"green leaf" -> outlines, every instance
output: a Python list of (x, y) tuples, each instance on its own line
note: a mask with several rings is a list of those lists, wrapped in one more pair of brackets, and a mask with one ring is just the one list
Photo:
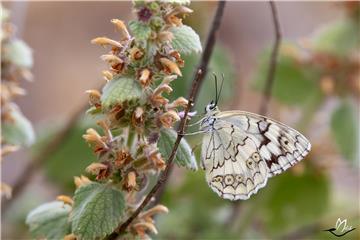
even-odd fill
[(333, 135), (338, 146), (340, 150), (344, 157), (350, 160), (356, 160), (358, 141), (358, 126), (357, 128), (358, 122), (355, 113), (356, 111), (348, 102), (344, 101), (333, 113), (331, 121), (331, 127)]
[[(174, 162), (181, 166), (185, 167), (192, 170), (197, 170), (197, 164), (190, 147), (186, 140), (183, 138), (180, 143), (175, 157)], [(168, 159), (172, 151), (175, 142), (177, 137), (177, 133), (173, 130), (171, 129), (163, 128), (160, 132), (160, 138), (158, 142), (158, 147), (160, 151), (160, 152), (165, 159)]]
[[(321, 95), (317, 82), (320, 77), (316, 69), (311, 68), (311, 66), (305, 68), (298, 64), (295, 59), (284, 55), (280, 55), (279, 58), (272, 91), (272, 96), (281, 102), (290, 105), (302, 105), (307, 103), (313, 99), (319, 99), (315, 96)], [(270, 55), (270, 51), (265, 51), (260, 58), (260, 63), (254, 84), (255, 89), (263, 91), (267, 78)]]
[(3, 121), (2, 126), (2, 132), (3, 140), (7, 143), (16, 145), (27, 146), (32, 145), (35, 140), (35, 134), (32, 126), (30, 122), (20, 111), (16, 106), (11, 112), (11, 116), (13, 120), (14, 121)]
[(151, 33), (151, 29), (149, 25), (140, 21), (130, 21), (129, 24), (129, 28), (133, 35), (137, 41), (145, 41), (150, 37)]
[(312, 39), (313, 44), (315, 49), (319, 51), (325, 52), (339, 56), (346, 56), (350, 54), (360, 48), (360, 32), (358, 22), (352, 19), (343, 19), (329, 24), (325, 26), (315, 33)]
[(124, 213), (125, 205), (124, 197), (122, 192), (110, 186), (110, 185), (93, 182), (77, 189), (74, 198), (74, 206), (71, 215), (72, 229), (74, 234), (81, 239), (90, 239), (101, 238), (113, 231), (121, 221)]
[(320, 219), (322, 215), (326, 214), (329, 206), (330, 188), (326, 175), (308, 169), (305, 173), (300, 176), (296, 176), (288, 172), (270, 179), (266, 188), (258, 192), (253, 201), (256, 201), (255, 212), (257, 210), (258, 218), (262, 220), (270, 238), (279, 238), (279, 235), (285, 235), (302, 227), (311, 224)]
[(111, 109), (114, 105), (123, 103), (125, 101), (137, 100), (141, 97), (142, 91), (141, 87), (137, 81), (132, 78), (128, 77), (117, 77), (108, 82), (103, 88), (103, 92), (101, 98), (102, 106), (106, 109)]
[(51, 239), (61, 239), (67, 234), (71, 233), (71, 228), (69, 220), (69, 214), (71, 210), (71, 206), (59, 201), (52, 202), (41, 205), (33, 210), (29, 213), (26, 219), (26, 224), (30, 226), (30, 231), (34, 237), (44, 239), (42, 238)]
[(174, 36), (173, 41), (172, 39), (172, 44), (174, 48), (175, 49), (181, 53), (185, 54), (196, 53), (200, 53), (202, 50), (200, 39), (198, 35), (191, 27), (185, 25), (181, 25), (183, 26), (169, 28), (171, 33), (172, 32)]
[(6, 52), (5, 50), (4, 53), (3, 59), (21, 67), (27, 68), (31, 68), (33, 64), (33, 60), (32, 51), (30, 47), (23, 41), (18, 39), (14, 39), (4, 46), (2, 47), (6, 48)]

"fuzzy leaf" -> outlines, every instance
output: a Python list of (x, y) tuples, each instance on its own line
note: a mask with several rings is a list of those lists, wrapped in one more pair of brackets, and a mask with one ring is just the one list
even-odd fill
[(26, 219), (26, 224), (29, 225), (31, 234), (38, 239), (62, 239), (63, 237), (71, 232), (71, 228), (70, 223), (68, 220), (70, 211), (72, 207), (59, 201), (52, 202), (41, 205), (33, 210), (29, 213)]
[(149, 25), (140, 21), (130, 21), (129, 24), (129, 28), (136, 40), (141, 41), (145, 41), (149, 38), (151, 33), (151, 29)]
[(125, 200), (122, 192), (108, 185), (93, 182), (77, 189), (74, 198), (74, 206), (71, 215), (72, 229), (73, 233), (81, 239), (90, 239), (101, 238), (113, 231), (122, 219), (125, 207)]
[(120, 104), (125, 101), (129, 101), (139, 99), (142, 93), (141, 87), (138, 82), (133, 79), (134, 78), (124, 77), (118, 77), (110, 81), (104, 86), (103, 91), (101, 98), (102, 106), (106, 109), (111, 109), (114, 105), (119, 104)]
[(32, 51), (30, 47), (23, 41), (18, 39), (15, 39), (8, 44), (4, 46), (6, 50), (4, 53), (3, 59), (21, 67), (27, 68), (31, 68), (33, 64), (33, 60)]
[(3, 140), (7, 143), (16, 145), (27, 146), (31, 145), (35, 140), (35, 134), (32, 126), (29, 120), (22, 114), (18, 108), (14, 108), (14, 109), (11, 113), (13, 120), (12, 122), (7, 121), (3, 121), (2, 126), (2, 132)]
[(174, 48), (175, 49), (181, 53), (185, 54), (196, 53), (200, 53), (202, 50), (200, 39), (198, 35), (191, 27), (184, 25), (183, 25), (179, 27), (174, 27), (170, 28), (170, 32), (172, 32), (174, 36), (174, 39), (172, 40), (172, 44)]
[(358, 144), (357, 143), (357, 138), (358, 140), (357, 133), (358, 133), (356, 117), (354, 113), (356, 112), (348, 102), (344, 102), (334, 111), (332, 116), (331, 123), (331, 127), (333, 135), (338, 146), (340, 150), (344, 157), (350, 160), (356, 160), (356, 153)]
[[(182, 139), (179, 146), (174, 160), (179, 166), (183, 166), (191, 170), (197, 170), (197, 164), (195, 158), (192, 153), (191, 149), (189, 145), (185, 139)], [(168, 159), (172, 151), (172, 149), (176, 140), (177, 136), (177, 134), (174, 130), (170, 129), (165, 129), (165, 128), (160, 131), (160, 138), (158, 142), (158, 146), (159, 150), (163, 157), (163, 158)]]

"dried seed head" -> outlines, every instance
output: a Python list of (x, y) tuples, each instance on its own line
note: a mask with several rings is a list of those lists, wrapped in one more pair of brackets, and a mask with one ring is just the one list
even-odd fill
[(164, 68), (165, 72), (172, 73), (174, 73), (180, 76), (182, 76), (182, 74), (177, 64), (166, 58), (161, 58), (159, 59)]
[(141, 71), (139, 79), (140, 83), (143, 87), (146, 87), (150, 85), (151, 81), (151, 73), (149, 69), (144, 69), (142, 70)]
[(101, 107), (101, 102), (100, 97), (101, 99), (101, 93), (97, 90), (88, 90), (85, 92), (89, 94), (89, 102), (91, 106), (94, 106), (98, 108), (99, 107)]
[(78, 188), (80, 187), (88, 184), (92, 182), (86, 177), (82, 175), (79, 177), (75, 176), (74, 178), (74, 182), (77, 189)]
[(177, 112), (173, 110), (168, 110), (170, 111), (166, 112), (159, 117), (159, 119), (162, 124), (165, 128), (171, 128), (175, 122), (180, 120), (180, 118), (177, 113)]
[(60, 195), (55, 198), (59, 201), (65, 202), (64, 203), (72, 206), (74, 202), (72, 198), (68, 196), (64, 195)]
[(97, 44), (101, 46), (104, 46), (109, 45), (113, 47), (120, 48), (124, 47), (122, 45), (122, 44), (114, 40), (110, 39), (106, 37), (99, 37), (97, 38), (96, 38), (92, 40), (91, 41), (92, 44)]
[(90, 164), (87, 168), (86, 166), (86, 172), (87, 172), (94, 175), (98, 175), (101, 170), (105, 170), (108, 169), (108, 166), (104, 164), (100, 163), (94, 163)]
[(120, 37), (121, 41), (128, 40), (130, 39), (130, 35), (126, 27), (126, 26), (123, 21), (122, 21), (118, 19), (112, 19), (111, 22), (112, 23), (115, 25), (117, 30), (119, 30), (120, 34)]
[(131, 48), (129, 52), (130, 52), (130, 55), (131, 59), (137, 61), (135, 60), (139, 60), (143, 57), (144, 53), (139, 49), (140, 48), (134, 47), (132, 48)]

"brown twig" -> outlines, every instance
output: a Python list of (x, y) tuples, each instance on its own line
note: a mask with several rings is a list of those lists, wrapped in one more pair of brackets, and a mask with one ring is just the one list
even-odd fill
[(148, 194), (140, 205), (130, 217), (126, 221), (116, 228), (114, 232), (107, 236), (106, 240), (111, 240), (116, 239), (119, 234), (125, 231), (127, 228), (136, 218), (147, 205), (151, 200), (159, 189), (164, 183), (168, 178), (179, 144), (184, 135), (186, 128), (187, 118), (188, 114), (192, 107), (195, 101), (201, 86), (202, 81), (206, 75), (207, 69), (208, 64), (211, 56), (216, 39), (216, 34), (219, 28), (221, 21), (225, 5), (225, 1), (219, 1), (215, 16), (212, 24), (201, 60), (194, 77), (192, 84), (190, 93), (188, 99), (188, 104), (185, 110), (184, 117), (182, 118), (178, 128), (178, 134), (171, 153), (167, 162), (167, 166), (160, 176), (157, 182)]
[[(280, 22), (278, 16), (278, 14), (275, 2), (271, 1), (269, 3), (270, 5), (275, 34), (275, 41), (273, 47), (269, 64), (268, 74), (267, 75), (267, 79), (262, 100), (260, 103), (259, 113), (262, 115), (266, 115), (267, 114), (271, 96), (272, 91), (272, 87), (274, 82), (276, 70), (278, 54), (282, 35), (281, 34)], [(228, 226), (230, 226), (230, 223), (235, 222), (236, 219), (241, 209), (239, 202), (234, 202), (232, 208), (232, 213), (225, 223)]]
[(275, 77), (276, 71), (277, 62), (280, 44), (282, 35), (281, 36), (281, 32), (280, 25), (277, 10), (275, 2), (271, 1), (269, 3), (270, 5), (274, 27), (275, 33), (275, 40), (272, 51), (269, 66), (266, 83), (263, 96), (261, 101), (259, 113), (264, 116), (267, 113), (273, 85)]
[(69, 119), (62, 129), (57, 132), (56, 136), (52, 138), (50, 142), (45, 146), (42, 149), (28, 164), (24, 169), (22, 173), (15, 183), (12, 187), (12, 199), (4, 199), (2, 202), (2, 215), (7, 211), (4, 211), (10, 208), (10, 207), (26, 188), (26, 186), (30, 183), (32, 178), (39, 169), (43, 164), (58, 148), (67, 138), (80, 117), (88, 106), (88, 102), (74, 112)]

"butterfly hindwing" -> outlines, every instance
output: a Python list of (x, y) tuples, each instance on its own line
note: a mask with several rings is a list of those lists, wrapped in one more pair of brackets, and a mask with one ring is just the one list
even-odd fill
[(217, 121), (211, 126), (212, 130), (207, 132), (204, 136), (202, 148), (203, 163), (206, 173), (206, 179), (209, 185), (220, 197), (232, 200), (247, 199), (253, 194), (266, 185), (268, 174), (268, 169), (265, 161), (260, 154), (256, 144), (256, 140), (253, 136), (248, 134), (234, 124), (224, 121)]
[(227, 111), (218, 113), (216, 116), (217, 121), (225, 122), (233, 124), (238, 127), (248, 135), (252, 137), (255, 142), (261, 156), (266, 162), (269, 172), (270, 177), (281, 173), (301, 160), (307, 155), (311, 148), (310, 142), (299, 132), (277, 121), (252, 113), (240, 111)]

